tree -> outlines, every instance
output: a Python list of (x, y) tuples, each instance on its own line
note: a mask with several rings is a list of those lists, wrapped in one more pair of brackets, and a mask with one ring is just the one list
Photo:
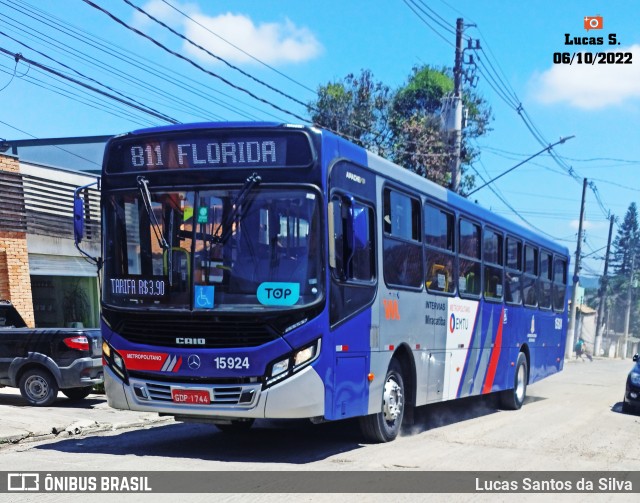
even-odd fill
[(318, 99), (308, 105), (313, 122), (353, 141), (357, 144), (382, 155), (384, 146), (388, 140), (388, 121), (387, 117), (391, 92), (389, 87), (379, 82), (375, 82), (371, 71), (363, 69), (359, 75), (349, 74), (341, 81), (331, 82), (319, 88), (318, 93)]
[[(445, 69), (435, 69), (427, 65), (413, 68), (405, 84), (393, 92), (387, 85), (374, 81), (372, 73), (368, 70), (362, 70), (360, 76), (349, 75), (341, 81), (332, 82), (320, 87), (317, 100), (308, 105), (314, 123), (344, 135), (356, 143), (444, 186), (448, 186), (450, 182), (449, 166), (452, 154), (449, 139), (443, 127), (443, 114), (453, 90), (453, 80), (449, 71)], [(466, 126), (463, 130), (461, 163), (463, 173), (478, 154), (468, 141), (486, 133), (491, 116), (490, 108), (482, 98), (474, 93), (468, 93), (462, 98), (468, 113)], [(474, 184), (473, 176), (463, 177), (462, 190), (469, 190)]]
[(636, 296), (635, 279), (639, 276), (640, 268), (640, 229), (636, 204), (631, 203), (619, 228), (615, 239), (612, 244), (613, 251), (611, 260), (615, 274), (611, 279), (610, 284), (614, 299), (612, 313), (614, 314), (612, 322), (616, 332), (622, 332), (624, 328), (624, 322), (628, 299), (629, 288), (631, 285), (631, 315), (630, 332), (636, 334), (640, 333), (640, 299)]
[(640, 229), (636, 204), (632, 201), (625, 215), (623, 223), (621, 224), (615, 239), (612, 244), (613, 250), (611, 262), (614, 267), (615, 275), (625, 276), (629, 276), (631, 271), (633, 261), (635, 261), (635, 268), (637, 271), (640, 267)]

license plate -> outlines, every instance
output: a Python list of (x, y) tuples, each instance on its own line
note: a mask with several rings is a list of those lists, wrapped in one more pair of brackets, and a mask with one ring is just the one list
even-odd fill
[(209, 391), (205, 390), (177, 389), (172, 389), (172, 398), (173, 402), (177, 403), (196, 404), (209, 404), (211, 403)]

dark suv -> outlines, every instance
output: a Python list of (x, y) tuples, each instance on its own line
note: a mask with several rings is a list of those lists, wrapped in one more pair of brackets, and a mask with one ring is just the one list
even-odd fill
[(624, 398), (622, 408), (624, 412), (640, 411), (640, 358), (638, 354), (636, 354), (632, 357), (635, 364), (629, 373), (627, 378)]
[(32, 406), (46, 406), (54, 403), (59, 390), (71, 399), (78, 400), (85, 398), (92, 390), (93, 386), (103, 382), (101, 337), (99, 329), (43, 328), (29, 329), (26, 324), (11, 302), (0, 300), (0, 386), (19, 387), (22, 395)]

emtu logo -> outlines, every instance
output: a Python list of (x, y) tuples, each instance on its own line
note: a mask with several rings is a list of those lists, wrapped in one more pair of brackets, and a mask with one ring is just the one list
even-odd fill
[(457, 317), (452, 313), (449, 319), (449, 330), (452, 335), (455, 331), (459, 331), (461, 330), (465, 331), (469, 329), (469, 322), (468, 318), (464, 317)]
[(603, 17), (598, 15), (599, 16), (584, 16), (584, 28), (588, 31), (592, 29), (603, 29)]

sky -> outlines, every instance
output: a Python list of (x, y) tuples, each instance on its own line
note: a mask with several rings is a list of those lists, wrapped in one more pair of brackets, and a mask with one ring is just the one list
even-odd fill
[[(309, 119), (303, 104), (313, 100), (318, 87), (364, 69), (372, 70), (375, 79), (395, 88), (404, 84), (413, 67), (427, 64), (437, 68), (453, 66), (456, 18), (465, 20), (464, 37), (480, 43), (481, 51), (465, 51), (469, 74), (477, 77), (476, 89), (492, 108), (491, 131), (475, 143), (481, 155), (474, 165), (479, 186), (560, 139), (573, 137), (521, 166), (472, 195), (472, 199), (507, 218), (551, 236), (575, 254), (583, 179), (588, 178), (585, 210), (582, 276), (602, 274), (610, 214), (622, 221), (630, 203), (639, 201), (640, 189), (640, 2), (463, 0), (326, 0), (317, 3), (292, 0), (91, 0), (113, 17), (84, 0), (0, 0), (0, 52), (0, 85), (0, 139), (52, 138), (118, 134), (147, 126), (215, 120), (261, 120), (300, 123)], [(133, 8), (137, 5), (185, 38), (181, 38)], [(42, 65), (68, 76), (73, 82), (42, 69)], [(566, 53), (574, 64), (553, 63)]]

